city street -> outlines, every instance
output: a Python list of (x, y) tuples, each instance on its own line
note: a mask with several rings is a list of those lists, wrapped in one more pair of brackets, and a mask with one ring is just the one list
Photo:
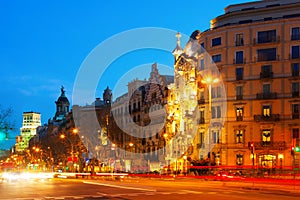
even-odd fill
[[(299, 199), (299, 193), (293, 192), (276, 192), (276, 188), (274, 186), (274, 191), (268, 190), (253, 190), (242, 188), (244, 183), (232, 183), (215, 181), (211, 181), (184, 179), (180, 180), (168, 179), (163, 179), (127, 178), (129, 179), (118, 181), (82, 179), (55, 179), (44, 181), (39, 180), (29, 181), (3, 182), (0, 186), (1, 195), (0, 199), (57, 199), (143, 199), (210, 199), (219, 200), (230, 199), (234, 200), (243, 199), (274, 199)], [(239, 185), (239, 187), (235, 187), (234, 184)]]

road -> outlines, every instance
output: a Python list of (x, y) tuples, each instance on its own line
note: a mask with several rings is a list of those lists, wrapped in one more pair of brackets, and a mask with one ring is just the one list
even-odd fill
[(155, 199), (164, 200), (170, 199), (175, 200), (189, 199), (196, 200), (201, 199), (210, 200), (224, 200), (228, 199), (233, 200), (239, 200), (243, 199), (248, 200), (259, 200), (263, 199), (282, 200), (298, 200), (300, 196), (300, 193), (278, 193), (270, 191), (260, 190), (251, 190), (243, 189), (240, 187), (227, 187), (224, 183), (211, 181), (195, 180), (151, 179), (141, 179), (135, 178), (133, 179), (127, 179), (123, 181), (94, 180), (88, 179), (54, 179), (43, 181), (39, 180), (6, 182), (0, 184), (0, 200), (12, 200), (10, 199), (26, 200), (51, 199), (55, 200), (62, 199), (68, 200), (75, 199), (81, 199), (88, 200), (97, 199), (106, 200), (110, 199), (127, 200), (136, 200), (140, 199), (145, 200), (151, 200)]

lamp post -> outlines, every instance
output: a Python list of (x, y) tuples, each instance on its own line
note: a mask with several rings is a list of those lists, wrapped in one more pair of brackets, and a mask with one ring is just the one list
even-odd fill
[(132, 156), (133, 152), (132, 151), (132, 147), (135, 145), (131, 142), (130, 141), (129, 146), (131, 151), (130, 155), (131, 153), (130, 158), (130, 172), (132, 169), (131, 170), (132, 167), (132, 160), (133, 162)]
[(212, 104), (212, 97), (211, 92), (212, 88), (212, 84), (215, 84), (219, 82), (220, 81), (219, 78), (213, 78), (210, 76), (208, 76), (201, 80), (201, 83), (206, 84), (208, 87), (209, 104), (209, 112), (211, 112)]
[[(209, 109), (208, 107), (209, 114), (209, 118), (211, 121), (212, 115), (212, 84), (216, 84), (220, 81), (219, 78), (214, 78), (210, 75), (205, 77), (201, 80), (201, 84), (202, 83), (208, 86), (208, 95), (209, 101), (208, 99), (209, 106), (208, 104)], [(210, 134), (210, 126), (209, 124), (208, 131), (208, 137), (207, 137), (209, 141), (208, 142), (209, 145), (208, 146), (210, 152), (211, 147), (211, 143), (209, 138)], [(211, 165), (211, 156), (209, 158), (209, 165)], [(209, 152), (210, 154), (211, 155), (211, 153)]]
[(278, 154), (278, 156), (280, 163), (280, 174), (282, 174), (282, 164), (283, 158), (283, 154)]
[(68, 139), (66, 140), (70, 143), (71, 147), (71, 157), (73, 162), (73, 154), (74, 148), (73, 144), (70, 139), (63, 134), (62, 135), (61, 133), (60, 138), (64, 140), (64, 139)]

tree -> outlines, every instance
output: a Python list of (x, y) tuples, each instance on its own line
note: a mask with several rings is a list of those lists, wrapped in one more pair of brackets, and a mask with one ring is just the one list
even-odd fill
[(14, 128), (14, 124), (11, 120), (11, 117), (13, 113), (13, 109), (11, 107), (7, 108), (3, 108), (0, 104), (0, 132), (1, 132), (5, 134), (5, 139), (7, 139), (9, 138), (8, 131), (13, 129)]

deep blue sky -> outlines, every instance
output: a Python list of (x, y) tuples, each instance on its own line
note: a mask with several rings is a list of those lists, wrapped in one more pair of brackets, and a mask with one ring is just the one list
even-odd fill
[[(231, 4), (247, 2), (243, 0), (230, 0), (192, 1), (188, 3), (183, 1), (163, 1), (159, 0), (145, 1), (102, 1), (98, 0), (84, 1), (13, 1), (0, 1), (0, 63), (1, 67), (0, 80), (1, 87), (0, 100), (1, 107), (14, 107), (13, 119), (15, 122), (16, 130), (10, 134), (12, 138), (19, 133), (21, 125), (23, 111), (34, 111), (42, 113), (42, 122), (46, 123), (55, 113), (55, 101), (60, 94), (61, 85), (65, 86), (67, 96), (71, 102), (73, 85), (77, 71), (88, 54), (100, 43), (110, 37), (121, 32), (135, 28), (148, 27), (159, 27), (171, 29), (189, 35), (195, 30), (203, 31), (209, 28), (209, 21), (215, 17), (224, 13), (224, 8)], [(99, 83), (97, 95), (102, 97), (102, 91), (108, 85), (112, 88), (122, 72), (121, 68), (129, 69), (140, 64), (157, 62), (172, 66), (173, 59), (171, 54), (148, 51), (135, 52), (122, 57), (113, 64), (111, 69)], [(0, 148), (6, 148), (16, 141), (12, 139), (7, 142), (0, 142)], [(174, 48), (177, 40), (174, 36)]]

